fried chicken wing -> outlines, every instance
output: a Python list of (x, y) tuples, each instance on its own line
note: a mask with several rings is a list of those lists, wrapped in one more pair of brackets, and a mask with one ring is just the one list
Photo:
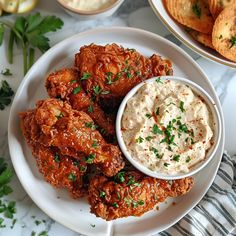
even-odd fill
[(71, 68), (66, 68), (58, 71), (54, 73), (52, 73), (47, 77), (45, 85), (48, 93), (51, 98), (59, 98), (70, 103), (73, 109), (80, 111), (83, 111), (90, 115), (90, 116), (96, 123), (100, 128), (106, 140), (113, 141), (115, 136), (114, 117), (106, 115), (102, 109), (100, 108), (98, 104), (93, 101), (86, 93), (82, 87), (78, 75), (78, 70)]
[(39, 128), (34, 118), (34, 111), (28, 111), (20, 114), (21, 118), (21, 125), (26, 141), (31, 148), (33, 156), (35, 157), (39, 170), (42, 174), (47, 182), (57, 188), (65, 188), (71, 193), (72, 197), (77, 198), (83, 196), (87, 194), (87, 188), (84, 183), (83, 177), (86, 172), (87, 166), (82, 157), (79, 161), (71, 157), (60, 154), (60, 150), (54, 147), (47, 147), (42, 145), (33, 138), (33, 136)]
[(94, 163), (99, 165), (106, 176), (114, 176), (118, 171), (124, 167), (124, 162), (118, 146), (113, 145), (106, 143), (102, 136), (96, 129), (96, 127), (93, 121), (85, 112), (73, 110), (70, 105), (57, 99), (47, 99), (47, 100), (38, 101), (36, 110), (34, 112), (34, 118), (38, 127), (35, 133), (34, 131), (31, 139), (35, 139), (42, 145), (50, 147), (56, 147), (60, 150), (61, 154), (71, 156), (79, 160), (81, 159), (81, 154), (86, 155), (85, 159), (86, 163), (90, 164)]
[(91, 205), (91, 212), (100, 217), (106, 220), (112, 220), (123, 217), (131, 216), (139, 216), (152, 209), (157, 203), (162, 202), (169, 196), (174, 197), (186, 194), (193, 186), (193, 178), (186, 178), (172, 181), (162, 180), (146, 176), (139, 172), (135, 171), (120, 171), (112, 180), (104, 176), (97, 176), (92, 179), (89, 186), (89, 202)]
[(140, 82), (154, 76), (167, 75), (173, 74), (171, 61), (162, 59), (160, 56), (154, 55), (150, 58), (145, 57), (133, 49), (125, 49), (122, 47), (114, 44), (103, 46), (92, 44), (92, 45), (81, 47), (80, 52), (75, 55), (75, 65), (78, 69), (81, 78), (85, 74), (89, 75), (88, 79), (81, 81), (86, 92), (96, 97), (102, 107), (106, 110), (112, 111), (116, 110), (121, 100), (132, 88)]

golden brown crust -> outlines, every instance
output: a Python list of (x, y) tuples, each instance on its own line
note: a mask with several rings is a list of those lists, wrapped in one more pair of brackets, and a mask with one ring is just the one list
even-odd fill
[(204, 0), (164, 0), (164, 3), (167, 10), (171, 16), (181, 24), (191, 28), (200, 32), (208, 34), (212, 32), (212, 30), (214, 22), (210, 12), (208, 6), (207, 2)]
[(218, 52), (225, 57), (231, 60), (236, 62), (236, 28), (235, 24), (236, 20), (236, 4), (231, 4), (231, 5), (227, 7), (220, 13), (215, 22), (213, 29), (212, 37), (212, 41), (213, 45)]
[(112, 179), (102, 176), (95, 176), (91, 181), (89, 187), (89, 202), (91, 205), (91, 212), (100, 217), (106, 220), (113, 220), (119, 218), (130, 216), (139, 216), (152, 209), (157, 203), (165, 201), (168, 196), (175, 197), (185, 194), (190, 191), (193, 185), (193, 181), (192, 177), (179, 180), (169, 181), (165, 180), (161, 180), (143, 175), (143, 174), (137, 171), (127, 171), (129, 172), (122, 171)]
[(216, 19), (222, 10), (228, 6), (233, 3), (236, 3), (236, 0), (209, 0), (209, 8), (212, 15), (214, 19)]
[(210, 48), (214, 49), (214, 46), (212, 44), (212, 35), (210, 34), (206, 34), (193, 30), (189, 29), (191, 30), (188, 31), (191, 36), (196, 40), (205, 46)]
[(80, 52), (75, 55), (75, 65), (80, 72), (80, 77), (82, 77), (84, 73), (88, 73), (90, 75), (89, 79), (82, 81), (83, 88), (90, 96), (95, 97), (99, 103), (106, 111), (111, 112), (116, 111), (122, 99), (132, 88), (140, 82), (154, 76), (172, 74), (172, 66), (170, 61), (162, 59), (160, 56), (149, 58), (145, 57), (133, 49), (124, 49), (123, 47), (113, 44), (103, 46), (92, 44), (91, 45), (85, 46), (80, 49)]

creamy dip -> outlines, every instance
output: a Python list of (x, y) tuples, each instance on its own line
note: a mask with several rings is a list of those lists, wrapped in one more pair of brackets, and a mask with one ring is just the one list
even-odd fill
[(118, 0), (63, 0), (68, 6), (79, 10), (86, 11), (91, 11), (103, 9), (108, 7), (115, 3)]
[(155, 172), (160, 172), (171, 175), (189, 172), (191, 167), (204, 159), (206, 155), (206, 151), (213, 145), (212, 141), (214, 124), (212, 114), (209, 108), (201, 97), (194, 93), (190, 87), (179, 82), (167, 80), (161, 81), (159, 77), (155, 82), (144, 84), (128, 102), (123, 115), (121, 125), (122, 135), (128, 151), (131, 155), (133, 159)]

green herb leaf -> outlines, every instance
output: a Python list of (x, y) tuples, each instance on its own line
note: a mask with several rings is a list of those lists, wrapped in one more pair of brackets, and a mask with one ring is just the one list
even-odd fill
[(37, 235), (40, 236), (49, 236), (47, 231), (42, 231)]
[(114, 178), (115, 182), (120, 183), (126, 182), (125, 181), (125, 171), (121, 171), (115, 175)]
[(107, 194), (103, 191), (100, 191), (99, 196), (99, 197), (104, 198), (106, 195)]
[(91, 76), (91, 74), (87, 72), (84, 72), (80, 80), (83, 81), (81, 80), (86, 80), (90, 78)]
[(160, 129), (159, 128), (155, 123), (152, 129), (152, 132), (155, 134), (163, 134), (163, 131)]
[(92, 129), (93, 130), (94, 130), (98, 127), (93, 123), (95, 122), (87, 122), (89, 123), (85, 123), (85, 126)]
[(86, 161), (85, 162), (89, 164), (93, 163), (94, 160), (96, 156), (96, 154), (90, 154), (86, 157)]
[(73, 93), (75, 95), (79, 93), (81, 91), (81, 87), (77, 86), (79, 87), (74, 88)]
[(11, 88), (7, 82), (8, 81), (3, 80), (1, 84), (2, 84), (1, 88), (0, 89), (0, 110), (2, 110), (8, 105), (11, 103), (11, 98), (14, 94), (13, 90)]
[(230, 41), (231, 45), (230, 48), (233, 48), (231, 47), (236, 46), (236, 37), (231, 37)]
[(184, 106), (184, 102), (182, 101), (180, 101), (180, 106), (179, 107), (182, 113), (183, 112), (185, 111)]
[(60, 162), (60, 156), (57, 152), (54, 156), (54, 161), (58, 163)]
[(72, 181), (72, 182), (76, 181), (76, 175), (73, 173), (71, 173), (68, 175), (68, 179)]
[(94, 224), (90, 224), (90, 226), (94, 228), (96, 225)]
[(174, 155), (173, 160), (177, 162), (179, 162), (180, 156), (181, 155)]
[(12, 74), (9, 68), (5, 68), (7, 69), (1, 71), (1, 74), (5, 76), (11, 76)]
[(117, 202), (114, 202), (112, 205), (113, 207), (118, 208), (119, 206)]
[(97, 85), (93, 87), (93, 90), (96, 95), (99, 95), (100, 94), (102, 90), (99, 85)]
[(112, 78), (113, 73), (111, 72), (107, 72), (106, 75), (106, 80), (107, 80), (106, 84), (111, 85), (113, 83)]
[(3, 24), (0, 23), (0, 47), (2, 45), (4, 34), (5, 29)]
[(171, 164), (168, 163), (164, 163), (164, 166), (167, 167)]
[(160, 113), (160, 108), (158, 107), (156, 111), (156, 115), (159, 115)]
[(139, 136), (136, 140), (136, 142), (140, 144), (141, 143), (145, 140), (143, 138)]
[(191, 160), (192, 159), (188, 156), (186, 160), (186, 163), (189, 163)]
[(98, 143), (96, 139), (94, 139), (92, 145), (93, 148), (97, 148), (98, 147)]
[(201, 8), (196, 1), (196, 4), (193, 5), (192, 10), (195, 15), (199, 18), (201, 18)]
[(149, 119), (153, 116), (150, 114), (145, 114), (145, 116)]
[(89, 105), (88, 110), (88, 112), (92, 113), (94, 110), (94, 109), (93, 105)]
[(23, 34), (25, 30), (26, 20), (24, 17), (17, 17), (15, 23), (14, 27), (16, 30), (22, 34)]
[(163, 84), (163, 83), (160, 77), (159, 76), (156, 80), (157, 83)]
[(145, 140), (150, 141), (155, 137), (153, 136), (147, 136), (145, 139)]

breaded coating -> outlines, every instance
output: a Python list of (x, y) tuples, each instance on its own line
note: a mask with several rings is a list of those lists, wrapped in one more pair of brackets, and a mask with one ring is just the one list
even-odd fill
[(81, 157), (79, 161), (71, 157), (60, 154), (60, 150), (54, 147), (48, 147), (44, 146), (35, 140), (35, 136), (32, 134), (36, 134), (39, 128), (34, 118), (34, 111), (28, 111), (20, 114), (21, 118), (21, 125), (26, 141), (31, 148), (33, 156), (35, 157), (39, 170), (43, 175), (45, 180), (52, 185), (57, 188), (66, 188), (71, 194), (73, 198), (76, 198), (84, 196), (87, 194), (87, 188), (84, 183), (83, 178), (85, 174), (87, 169), (87, 165), (82, 157)]
[(89, 202), (91, 206), (91, 212), (97, 216), (109, 221), (119, 218), (130, 216), (139, 216), (152, 209), (157, 203), (162, 202), (168, 197), (175, 197), (186, 194), (193, 187), (193, 178), (186, 178), (172, 181), (162, 180), (147, 176), (137, 171), (120, 171), (113, 179), (102, 176), (95, 176), (91, 181), (89, 187)]
[(124, 167), (124, 161), (118, 146), (112, 145), (107, 143), (96, 129), (96, 127), (93, 121), (85, 112), (73, 110), (68, 103), (54, 99), (48, 99), (37, 102), (37, 107), (34, 112), (34, 118), (37, 125), (37, 129), (36, 132), (32, 132), (32, 139), (34, 139), (41, 144), (48, 147), (55, 147), (59, 149), (62, 155), (71, 156), (81, 161), (81, 155), (85, 157), (85, 162), (89, 164), (93, 163), (99, 165), (105, 175), (112, 176)]
[(65, 68), (50, 74), (46, 79), (45, 87), (46, 87), (48, 93), (51, 98), (59, 98), (64, 101), (68, 101), (74, 110), (83, 111), (90, 115), (90, 116), (95, 122), (99, 127), (99, 129), (102, 133), (106, 140), (113, 141), (115, 136), (114, 117), (106, 115), (104, 111), (100, 108), (98, 104), (91, 99), (84, 90), (81, 85), (81, 82), (78, 75), (78, 71), (74, 68)]
[(123, 47), (113, 44), (103, 46), (92, 44), (81, 48), (80, 47), (80, 52), (75, 55), (75, 66), (78, 68), (81, 79), (85, 75), (89, 75), (88, 79), (82, 80), (83, 87), (91, 96), (95, 96), (100, 105), (107, 111), (112, 112), (117, 109), (123, 97), (137, 84), (142, 81), (155, 76), (166, 75), (173, 75), (171, 61), (163, 59), (159, 56), (155, 55), (149, 58), (142, 55), (133, 49), (124, 49)]

